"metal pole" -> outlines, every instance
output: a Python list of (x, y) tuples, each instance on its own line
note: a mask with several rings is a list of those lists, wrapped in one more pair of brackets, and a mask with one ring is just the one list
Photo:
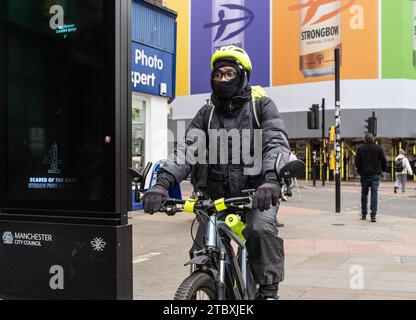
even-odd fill
[(313, 186), (316, 187), (316, 151), (312, 151), (312, 172)]
[(341, 147), (340, 143), (341, 137), (340, 131), (341, 119), (341, 113), (340, 90), (340, 50), (338, 47), (335, 51), (335, 137), (335, 150), (336, 166), (335, 171), (336, 193), (336, 213), (341, 213), (341, 181), (340, 177)]
[(350, 162), (348, 145), (346, 151), (345, 149), (346, 155), (346, 181), (349, 181), (349, 168)]
[(342, 142), (341, 145), (341, 180), (344, 180), (345, 182), (345, 151), (344, 142)]
[[(413, 148), (413, 152), (415, 162), (416, 160), (416, 143), (414, 147)], [(416, 171), (415, 169), (414, 177), (414, 181), (416, 181)]]
[(395, 152), (395, 146), (393, 145), (393, 141), (392, 141), (391, 158), (391, 180), (394, 181), (395, 179), (394, 172), (394, 168)]
[(318, 154), (322, 155), (320, 157), (319, 164), (320, 170), (320, 174), (319, 179), (322, 180), (323, 178), (323, 150), (322, 152), (323, 146), (320, 147), (320, 153)]
[(325, 99), (322, 99), (322, 159), (324, 159), (323, 163), (322, 161), (322, 166), (321, 170), (322, 174), (322, 186), (325, 186), (326, 180), (326, 151), (327, 153), (325, 140), (326, 138), (326, 131), (325, 125), (326, 127), (325, 120)]
[(309, 141), (307, 145), (306, 144), (305, 157), (305, 181), (309, 181)]

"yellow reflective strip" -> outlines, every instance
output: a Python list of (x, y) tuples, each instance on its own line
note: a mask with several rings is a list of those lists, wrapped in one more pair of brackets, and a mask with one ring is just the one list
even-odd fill
[(219, 199), (214, 202), (215, 207), (218, 212), (223, 211), (227, 209), (227, 206), (225, 204), (225, 198), (221, 198), (223, 199)]
[(184, 211), (188, 213), (194, 213), (195, 203), (196, 205), (196, 200), (187, 200), (185, 203), (184, 207)]

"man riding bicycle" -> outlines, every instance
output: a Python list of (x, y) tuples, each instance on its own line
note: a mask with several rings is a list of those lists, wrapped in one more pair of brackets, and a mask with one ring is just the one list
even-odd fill
[[(214, 53), (211, 63), (212, 74), (211, 81), (212, 92), (211, 99), (212, 104), (204, 106), (194, 118), (187, 131), (186, 139), (181, 152), (185, 152), (188, 160), (187, 150), (194, 146), (196, 138), (189, 132), (202, 131), (207, 136), (204, 160), (209, 158), (208, 164), (178, 161), (178, 148), (163, 168), (154, 187), (143, 195), (143, 204), (145, 212), (152, 214), (160, 209), (164, 198), (168, 197), (168, 190), (185, 179), (192, 172), (193, 185), (212, 199), (227, 198), (241, 196), (243, 190), (256, 189), (253, 198), (251, 211), (245, 216), (247, 226), (243, 231), (249, 256), (250, 269), (259, 288), (256, 298), (260, 300), (277, 299), (278, 284), (284, 280), (284, 255), (283, 240), (278, 236), (277, 215), (281, 188), (275, 170), (277, 155), (282, 154), (280, 166), (285, 165), (289, 160), (290, 148), (283, 122), (273, 101), (264, 94), (258, 94), (258, 90), (253, 90), (249, 84), (252, 67), (250, 59), (245, 51), (235, 46), (222, 47)], [(228, 138), (224, 152), (224, 140), (217, 136), (210, 136), (212, 131), (238, 132), (244, 136), (244, 132), (249, 132), (250, 154), (256, 153), (255, 143), (257, 134), (261, 142), (259, 159), (260, 169), (256, 172), (248, 170), (249, 165), (242, 155), (236, 158), (236, 148), (240, 153), (244, 146), (244, 138), (241, 146), (232, 149), (235, 140)]]

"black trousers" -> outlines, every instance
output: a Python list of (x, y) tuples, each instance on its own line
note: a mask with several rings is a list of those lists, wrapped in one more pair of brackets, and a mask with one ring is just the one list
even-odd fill
[[(269, 285), (278, 283), (284, 281), (284, 241), (278, 236), (277, 219), (277, 213), (278, 209), (273, 207), (266, 211), (253, 210), (245, 215), (246, 223), (247, 227), (243, 230), (243, 234), (246, 240), (246, 245), (248, 253), (250, 268), (256, 283), (260, 285)], [(205, 217), (200, 223), (196, 237), (196, 242), (189, 253), (202, 249), (205, 230), (204, 222), (208, 219)]]

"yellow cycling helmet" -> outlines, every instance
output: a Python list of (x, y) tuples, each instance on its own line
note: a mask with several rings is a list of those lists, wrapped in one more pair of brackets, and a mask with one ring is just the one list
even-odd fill
[(250, 74), (252, 71), (252, 64), (250, 58), (246, 52), (242, 49), (236, 46), (230, 45), (231, 46), (226, 46), (221, 48), (215, 52), (212, 58), (211, 63), (211, 70), (214, 70), (214, 65), (216, 61), (225, 58), (232, 58), (236, 59)]

